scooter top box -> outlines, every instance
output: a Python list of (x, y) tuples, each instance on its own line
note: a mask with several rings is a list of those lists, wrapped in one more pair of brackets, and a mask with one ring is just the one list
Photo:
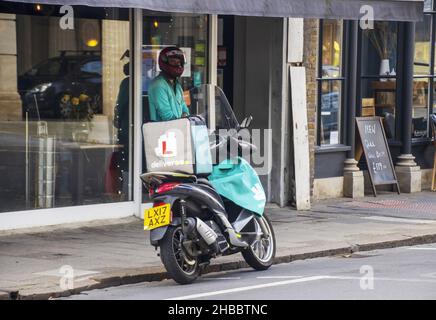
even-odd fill
[(143, 124), (144, 150), (148, 172), (181, 172), (189, 174), (208, 174), (212, 172), (212, 158), (210, 150), (209, 139), (207, 128), (203, 121), (199, 117), (191, 116), (190, 117), (167, 121), (159, 122), (151, 122)]

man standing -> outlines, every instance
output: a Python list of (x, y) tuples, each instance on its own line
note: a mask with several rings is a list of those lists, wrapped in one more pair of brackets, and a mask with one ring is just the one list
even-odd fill
[(158, 61), (161, 72), (152, 82), (149, 89), (150, 121), (164, 121), (177, 119), (189, 115), (189, 111), (183, 97), (183, 90), (178, 79), (182, 75), (186, 61), (183, 51), (177, 47), (172, 46), (163, 49), (159, 55)]

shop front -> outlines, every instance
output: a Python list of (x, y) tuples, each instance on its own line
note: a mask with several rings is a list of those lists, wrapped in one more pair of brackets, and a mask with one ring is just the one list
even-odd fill
[[(230, 98), (239, 120), (250, 114), (254, 115), (257, 128), (272, 130), (271, 139), (266, 147), (270, 170), (261, 176), (269, 200), (283, 206), (291, 202), (301, 209), (310, 207), (310, 154), (308, 134), (311, 127), (310, 109), (307, 117), (305, 68), (303, 55), (305, 47), (303, 18), (358, 19), (363, 2), (351, 1), (347, 8), (338, 1), (316, 1), (310, 6), (302, 0), (272, 2), (268, 7), (261, 1), (239, 1), (226, 5), (219, 1), (196, 2), (192, 1), (130, 1), (128, 6), (121, 1), (102, 1), (98, 8), (93, 1), (71, 1), (71, 5), (48, 0), (38, 1), (0, 2), (0, 189), (0, 230), (40, 226), (141, 215), (144, 205), (144, 194), (139, 178), (143, 166), (142, 125), (148, 118), (148, 86), (159, 70), (156, 60), (160, 50), (169, 45), (181, 46), (188, 60), (181, 82), (185, 92), (203, 83), (220, 84)], [(378, 20), (417, 20), (420, 13), (419, 1), (368, 1), (375, 9)], [(332, 51), (332, 56), (324, 59), (330, 68), (323, 68), (331, 78), (328, 85), (321, 84), (324, 100), (343, 101), (344, 88), (335, 99), (335, 90), (348, 82), (337, 74), (338, 55)], [(334, 127), (323, 121), (322, 145), (345, 140), (346, 134), (332, 134)], [(427, 74), (424, 82), (433, 83), (432, 74)], [(329, 120), (344, 119), (344, 114), (338, 114)], [(341, 32), (332, 25), (331, 34)]]
[[(415, 23), (400, 21), (375, 20), (373, 29), (363, 29), (348, 20), (326, 19), (307, 23), (308, 28), (318, 39), (317, 43), (307, 43), (309, 50), (318, 50), (317, 66), (310, 71), (316, 74), (311, 83), (317, 87), (316, 95), (309, 96), (310, 103), (313, 107), (308, 115), (315, 119), (316, 125), (312, 133), (314, 142), (313, 177), (313, 197), (319, 199), (345, 196), (354, 197), (362, 197), (365, 193), (372, 194), (367, 165), (359, 144), (361, 143), (355, 131), (355, 117), (381, 117), (395, 168), (402, 192), (415, 192), (430, 188), (432, 171), (434, 164), (431, 115), (436, 112), (434, 108), (434, 61), (435, 51), (434, 28), (435, 1), (424, 1), (421, 19)], [(392, 186), (379, 188), (386, 191), (393, 191)]]

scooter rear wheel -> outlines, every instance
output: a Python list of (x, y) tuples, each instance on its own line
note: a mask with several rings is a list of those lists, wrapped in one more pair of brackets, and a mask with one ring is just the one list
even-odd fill
[[(245, 260), (250, 266), (256, 270), (266, 270), (273, 264), (276, 250), (276, 243), (275, 236), (272, 225), (269, 219), (264, 215), (261, 218), (265, 224), (266, 228), (268, 232), (268, 235), (263, 235), (259, 238), (255, 240), (251, 243), (249, 247), (241, 252)], [(255, 220), (255, 232), (261, 233), (260, 224)]]
[(160, 243), (160, 249), (161, 259), (170, 277), (180, 284), (189, 284), (196, 280), (200, 273), (200, 268), (198, 262), (198, 258), (189, 257), (182, 245), (182, 237), (183, 235), (181, 227), (169, 226), (164, 237), (163, 238)]

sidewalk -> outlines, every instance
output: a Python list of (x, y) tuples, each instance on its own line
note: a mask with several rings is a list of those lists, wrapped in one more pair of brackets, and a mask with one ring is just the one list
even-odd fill
[[(98, 221), (80, 225), (69, 225), (62, 228), (49, 227), (17, 232), (0, 232), (0, 299), (47, 299), (51, 297), (65, 296), (87, 290), (137, 282), (163, 280), (167, 275), (153, 247), (149, 246), (149, 234), (143, 231), (142, 220), (132, 217), (124, 219), (104, 222)], [(423, 192), (411, 195), (382, 194), (376, 198), (368, 197), (359, 200), (339, 199), (318, 202), (312, 206), (312, 211), (297, 211), (290, 208), (280, 208), (273, 206), (268, 206), (266, 211), (273, 223), (277, 241), (276, 263), (284, 263), (299, 259), (304, 259), (332, 255), (349, 255), (353, 252), (392, 247), (436, 242), (436, 193)], [(208, 272), (229, 270), (245, 267), (241, 254), (213, 259)], [(69, 271), (74, 271), (74, 290), (61, 289), (62, 275), (69, 275)]]

